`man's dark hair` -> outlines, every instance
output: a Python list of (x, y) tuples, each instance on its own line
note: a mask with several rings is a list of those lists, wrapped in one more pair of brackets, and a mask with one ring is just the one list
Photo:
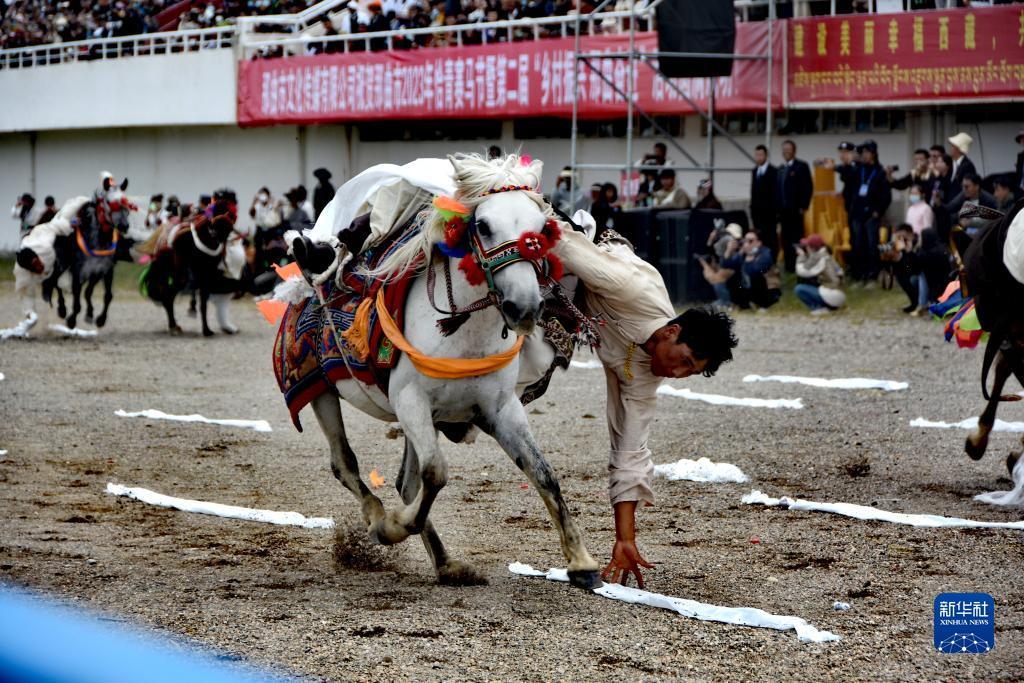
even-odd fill
[(677, 324), (681, 327), (676, 343), (688, 345), (697, 359), (708, 361), (702, 374), (706, 377), (712, 377), (722, 364), (732, 360), (732, 349), (738, 345), (738, 340), (733, 333), (734, 320), (725, 313), (708, 306), (702, 306), (689, 309), (669, 322), (669, 325)]
[(919, 148), (914, 151), (913, 155), (916, 155), (920, 154), (925, 156), (929, 156), (929, 150), (927, 150), (923, 148)]
[(913, 232), (913, 227), (908, 223), (900, 223), (894, 228), (894, 232)]
[(654, 150), (659, 148), (664, 151), (667, 151), (667, 147), (664, 143), (660, 142), (656, 142), (653, 146)]
[(675, 178), (676, 174), (674, 169), (663, 169), (658, 176), (661, 178)]
[(55, 205), (55, 198), (52, 196), (46, 196), (44, 200), (44, 204), (47, 206), (51, 206)]
[(792, 145), (795, 151), (797, 148), (796, 142), (791, 139), (787, 139), (783, 141), (782, 145), (784, 146), (787, 144)]
[(946, 156), (946, 151), (944, 146), (940, 144), (935, 144), (928, 149), (931, 151), (937, 151), (941, 155)]
[(766, 146), (762, 144), (759, 144), (754, 148), (756, 153), (756, 151), (761, 151), (765, 152), (766, 156), (769, 154), (768, 150)]
[(976, 173), (967, 173), (964, 178), (965, 180), (969, 180), (972, 184), (980, 186), (982, 183), (982, 179), (980, 175)]
[(1000, 186), (1012, 191), (1014, 189), (1013, 184), (1013, 180), (1011, 176), (1003, 175), (995, 178), (992, 184)]
[(952, 156), (948, 154), (943, 152), (942, 157), (945, 164), (950, 170), (952, 173), (953, 161)]

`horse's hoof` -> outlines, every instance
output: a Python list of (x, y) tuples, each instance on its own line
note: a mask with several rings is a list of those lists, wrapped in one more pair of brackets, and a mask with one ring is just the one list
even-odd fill
[(102, 314), (96, 318), (96, 327), (100, 328), (104, 327), (107, 320), (106, 314)]
[(75, 329), (77, 323), (76, 320), (76, 316), (72, 315), (66, 319), (66, 326), (70, 329)]
[(208, 329), (204, 329), (202, 333), (204, 337), (210, 337), (214, 336), (214, 332), (212, 330)]
[(67, 311), (66, 306), (62, 303), (58, 304), (57, 313), (58, 317), (62, 319), (67, 319)]
[(371, 540), (375, 543), (381, 545), (393, 545), (401, 542), (407, 539), (411, 535), (409, 531), (400, 525), (391, 520), (390, 516), (386, 515), (371, 525), (368, 531)]
[(978, 445), (974, 444), (970, 436), (965, 440), (965, 451), (970, 458), (976, 461), (981, 459), (985, 452), (987, 447), (987, 439)]
[(183, 334), (183, 330), (179, 325), (174, 325), (169, 328), (169, 333), (173, 336), (179, 336)]
[(1014, 470), (1016, 465), (1022, 454), (1015, 452), (1011, 452), (1007, 455), (1006, 462), (1006, 466), (1012, 480)]
[(568, 572), (569, 580), (570, 584), (575, 587), (590, 591), (600, 588), (603, 584), (598, 570), (577, 570)]
[(437, 576), (439, 584), (447, 586), (467, 586), (488, 585), (489, 582), (486, 576), (476, 568), (468, 563), (456, 560), (449, 560), (449, 562), (437, 569)]
[(92, 313), (87, 312), (84, 317), (84, 321), (88, 324), (92, 324), (94, 321)]
[(231, 335), (237, 334), (240, 330), (236, 327), (232, 326), (225, 326), (221, 328), (221, 329), (224, 334)]

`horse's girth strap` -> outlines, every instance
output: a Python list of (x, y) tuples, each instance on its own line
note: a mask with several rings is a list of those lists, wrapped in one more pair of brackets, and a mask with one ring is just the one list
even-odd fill
[(517, 356), (522, 346), (524, 337), (519, 336), (511, 348), (506, 351), (478, 359), (448, 358), (426, 356), (420, 352), (407, 341), (388, 311), (384, 299), (383, 287), (376, 294), (376, 308), (379, 322), (384, 333), (396, 348), (408, 356), (418, 371), (427, 376), (439, 379), (459, 379), (489, 374), (505, 367)]

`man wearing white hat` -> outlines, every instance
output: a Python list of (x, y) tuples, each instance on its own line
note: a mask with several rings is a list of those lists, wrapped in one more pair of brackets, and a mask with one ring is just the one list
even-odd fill
[(967, 156), (974, 139), (963, 131), (947, 139), (951, 145), (950, 154), (953, 159), (952, 176), (951, 185), (955, 192), (962, 187), (964, 178), (977, 172), (974, 164)]

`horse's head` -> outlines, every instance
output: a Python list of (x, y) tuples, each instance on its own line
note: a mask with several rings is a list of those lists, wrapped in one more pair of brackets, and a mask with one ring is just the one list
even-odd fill
[[(507, 326), (518, 334), (530, 334), (539, 320), (544, 303), (539, 284), (557, 280), (561, 273), (561, 266), (549, 251), (558, 237), (558, 228), (545, 214), (546, 205), (539, 192), (542, 163), (512, 155), (490, 161), (477, 156), (449, 157), (456, 171), (458, 201), (454, 206), (458, 215), (460, 203), (467, 214), (445, 224), (445, 241), (450, 253), (465, 252), (459, 266), (472, 285), (486, 284), (497, 304)], [(451, 225), (461, 235), (452, 235)]]
[(207, 211), (207, 216), (210, 220), (210, 228), (218, 243), (224, 243), (230, 235), (237, 220), (237, 200), (235, 192), (227, 188), (223, 188), (214, 192), (213, 199)]
[(110, 233), (115, 229), (121, 233), (127, 232), (129, 225), (129, 212), (138, 210), (137, 206), (131, 202), (125, 192), (129, 182), (127, 177), (118, 185), (113, 176), (106, 172), (102, 176), (102, 185), (94, 194), (93, 198), (100, 232), (105, 234)]

